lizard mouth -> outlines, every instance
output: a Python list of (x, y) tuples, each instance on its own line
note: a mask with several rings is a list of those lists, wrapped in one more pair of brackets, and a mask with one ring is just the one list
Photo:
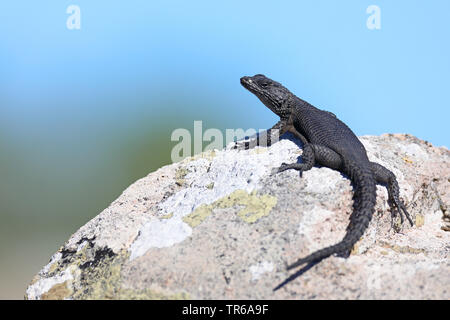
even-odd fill
[(257, 86), (255, 82), (250, 78), (252, 77), (245, 76), (240, 78), (240, 82), (243, 87), (252, 92), (255, 92), (257, 88)]

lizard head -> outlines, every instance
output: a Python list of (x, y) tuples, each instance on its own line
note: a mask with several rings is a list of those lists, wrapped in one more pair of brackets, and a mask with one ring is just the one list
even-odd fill
[(281, 117), (285, 115), (287, 107), (286, 103), (288, 99), (292, 94), (291, 92), (279, 83), (261, 74), (258, 74), (252, 77), (245, 76), (240, 79), (242, 86), (257, 96), (265, 106)]

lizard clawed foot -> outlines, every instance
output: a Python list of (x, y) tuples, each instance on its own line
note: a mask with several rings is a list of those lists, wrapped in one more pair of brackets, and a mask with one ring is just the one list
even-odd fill
[(399, 203), (396, 203), (397, 208), (399, 208), (399, 210), (401, 217), (405, 216), (409, 222), (412, 228), (413, 225), (414, 227), (414, 223), (411, 217), (411, 216), (406, 209), (406, 208), (402, 202), (400, 200)]
[[(414, 226), (414, 223), (404, 204), (399, 200), (391, 199), (389, 199), (389, 206), (390, 204), (392, 214), (391, 225), (396, 231), (400, 231), (401, 227), (401, 225), (403, 225), (405, 216), (411, 226)], [(400, 217), (400, 222), (395, 223), (394, 219), (399, 215)]]
[(290, 164), (284, 163), (282, 163), (281, 166), (276, 168), (272, 169), (272, 174), (274, 174), (282, 172), (290, 169), (294, 169), (298, 171), (301, 178), (304, 170), (304, 166), (303, 164), (295, 163)]
[(278, 173), (285, 171), (289, 169), (290, 169), (289, 164), (283, 162), (280, 167), (276, 168)]
[(281, 166), (273, 168), (271, 173), (272, 175), (283, 172), (284, 171), (291, 169), (295, 169), (299, 171), (300, 172), (300, 176), (302, 176), (302, 171), (304, 170), (294, 167), (298, 164), (288, 164), (283, 162), (281, 165)]
[(287, 163), (281, 163), (283, 164), (279, 167), (272, 168), (271, 173), (271, 175), (275, 175), (276, 174), (284, 171), (288, 169), (285, 168), (286, 164)]
[(394, 201), (396, 200), (392, 201), (392, 208), (394, 211), (396, 216), (398, 213), (400, 216), (401, 224), (405, 223), (404, 222), (404, 218), (405, 216), (411, 226), (414, 226), (414, 223), (411, 217), (411, 216), (406, 209), (406, 208), (402, 202), (398, 200), (399, 201)]
[(276, 168), (272, 168), (271, 173), (271, 175), (275, 175), (280, 172), (279, 169), (279, 167), (274, 167)]

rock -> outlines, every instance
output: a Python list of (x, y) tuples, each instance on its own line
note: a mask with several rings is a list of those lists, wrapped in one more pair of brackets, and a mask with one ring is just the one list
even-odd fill
[(240, 151), (227, 149), (210, 151), (161, 168), (134, 183), (106, 209), (76, 232), (52, 257), (49, 263), (35, 277), (26, 292), (26, 299), (449, 299), (450, 277), (449, 247), (450, 239), (450, 151), (444, 147), (437, 148), (410, 135), (389, 134), (361, 137), (371, 159), (387, 167), (396, 174), (404, 201), (416, 224), (413, 228), (406, 223), (399, 228), (395, 218), (393, 227), (385, 188), (378, 185), (376, 210), (370, 226), (347, 259), (334, 256), (324, 260), (278, 291), (272, 289), (293, 273), (285, 270), (286, 265), (316, 250), (337, 242), (344, 236), (352, 208), (352, 189), (349, 179), (338, 172), (324, 167), (315, 167), (300, 178), (298, 172), (292, 170), (271, 176), (271, 169), (285, 162), (295, 162), (301, 154), (301, 144), (289, 135), (271, 147)]

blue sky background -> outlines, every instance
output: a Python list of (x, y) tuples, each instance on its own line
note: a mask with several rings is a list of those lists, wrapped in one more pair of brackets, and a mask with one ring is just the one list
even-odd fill
[[(241, 76), (262, 73), (282, 83), (300, 97), (318, 107), (331, 111), (350, 126), (357, 135), (392, 133), (409, 133), (439, 146), (450, 144), (449, 122), (450, 54), (449, 1), (328, 0), (279, 2), (269, 1), (67, 1), (18, 1), (0, 2), (0, 214), (2, 221), (0, 240), (0, 297), (22, 297), (27, 283), (64, 241), (82, 225), (104, 208), (132, 182), (170, 161), (170, 133), (178, 127), (193, 129), (193, 120), (203, 120), (203, 128), (268, 128), (278, 121), (276, 117), (238, 83)], [(368, 30), (366, 8), (373, 3), (381, 8), (381, 30)], [(81, 8), (81, 30), (68, 30), (66, 9), (73, 3)]]

